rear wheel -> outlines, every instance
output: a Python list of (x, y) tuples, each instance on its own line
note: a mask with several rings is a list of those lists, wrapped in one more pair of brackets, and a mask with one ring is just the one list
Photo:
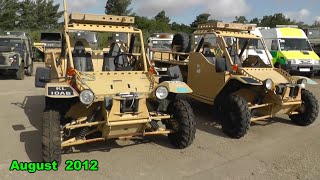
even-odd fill
[(315, 121), (318, 116), (319, 111), (319, 107), (318, 102), (316, 98), (310, 91), (306, 90), (302, 90), (302, 105), (298, 110), (299, 114), (289, 116), (292, 121), (293, 122), (298, 125), (303, 126), (307, 126), (311, 124)]
[(16, 72), (16, 79), (19, 80), (23, 80), (24, 79), (25, 73), (24, 65), (22, 62), (21, 64), (17, 71)]
[(250, 111), (247, 105), (247, 103), (245, 99), (237, 95), (230, 95), (226, 100), (222, 107), (223, 114), (224, 116), (221, 123), (222, 127), (224, 133), (233, 138), (239, 139), (245, 135), (249, 129), (250, 125), (251, 115)]
[(60, 166), (61, 160), (61, 152), (62, 154), (61, 147), (61, 142), (60, 123), (60, 119), (61, 117), (59, 112), (55, 110), (47, 110), (44, 112), (43, 119), (42, 140), (42, 149), (43, 161), (45, 162), (49, 162), (56, 161)]
[(168, 137), (171, 143), (172, 144), (176, 147), (182, 149), (187, 147), (191, 145), (195, 137), (196, 129), (195, 117), (192, 109), (190, 105), (187, 101), (181, 100), (173, 100), (175, 101), (171, 102), (168, 108), (168, 112), (171, 116), (172, 114), (173, 119), (168, 120), (163, 124), (166, 124), (166, 128), (170, 129), (175, 131), (175, 132), (168, 135)]

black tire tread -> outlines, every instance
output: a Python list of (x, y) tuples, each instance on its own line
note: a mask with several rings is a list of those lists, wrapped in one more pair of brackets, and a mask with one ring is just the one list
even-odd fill
[(62, 163), (61, 162), (61, 152), (62, 154), (61, 148), (60, 127), (60, 114), (58, 111), (54, 110), (45, 110), (43, 117), (42, 141), (42, 149), (43, 161), (48, 162), (57, 161), (58, 164)]
[[(175, 34), (173, 38), (172, 44), (172, 48), (174, 45), (178, 45), (182, 47), (181, 48), (178, 52), (189, 53), (191, 49), (191, 42), (188, 34), (183, 32), (178, 32), (180, 33)], [(184, 60), (188, 58), (188, 56), (186, 55), (179, 55), (179, 59), (182, 60)], [(178, 58), (178, 56), (175, 56), (176, 61)]]
[(289, 116), (293, 123), (294, 123), (301, 126), (307, 126), (311, 124), (317, 119), (319, 112), (319, 107), (318, 102), (314, 94), (307, 90), (302, 90), (302, 101), (304, 101), (306, 106), (306, 111), (302, 114), (293, 115)]
[[(223, 132), (232, 138), (238, 139), (244, 136), (248, 132), (250, 125), (251, 121), (251, 114), (249, 109), (247, 105), (247, 101), (243, 98), (240, 96), (236, 95), (232, 95), (230, 96), (229, 96), (222, 110), (223, 110), (224, 114), (224, 120), (223, 118), (221, 123), (223, 131)], [(230, 107), (234, 107), (233, 113), (234, 113), (236, 117), (240, 117), (239, 118), (236, 124), (232, 124), (236, 127), (231, 129), (230, 126), (231, 120), (229, 119), (230, 115), (228, 115), (229, 111), (230, 111)]]
[(169, 134), (168, 137), (171, 143), (171, 144), (180, 149), (183, 149), (191, 145), (194, 139), (195, 139), (196, 127), (195, 116), (193, 111), (190, 105), (187, 101), (183, 100), (179, 100), (177, 99), (172, 102), (169, 107), (169, 113), (172, 113), (173, 117), (177, 119), (179, 122), (179, 131), (174, 133)]
[(24, 66), (24, 64), (22, 63), (16, 72), (15, 76), (16, 74), (16, 79), (19, 80), (24, 80), (25, 71)]
[(28, 76), (32, 76), (33, 74), (33, 66), (34, 68), (33, 60), (30, 65), (28, 67), (26, 71), (26, 75)]

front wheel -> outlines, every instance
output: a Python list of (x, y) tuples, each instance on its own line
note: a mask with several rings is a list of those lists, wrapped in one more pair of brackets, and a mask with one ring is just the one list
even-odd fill
[(301, 126), (307, 126), (311, 124), (315, 121), (318, 116), (319, 111), (319, 107), (318, 102), (316, 98), (310, 91), (306, 90), (302, 90), (302, 104), (300, 108), (298, 110), (299, 114), (289, 116), (293, 123), (294, 123)]
[(33, 72), (33, 60), (30, 65), (27, 67), (26, 72), (27, 77), (28, 76), (32, 76)]
[(230, 95), (226, 100), (222, 107), (223, 114), (224, 116), (222, 119), (221, 123), (223, 132), (229, 136), (233, 138), (239, 139), (245, 135), (249, 129), (250, 126), (251, 114), (247, 104), (247, 101), (243, 98), (237, 95)]
[(62, 154), (61, 147), (61, 143), (60, 122), (60, 114), (58, 111), (54, 110), (47, 110), (44, 112), (43, 119), (42, 140), (42, 149), (43, 161), (46, 162), (51, 162), (56, 161), (60, 166), (61, 160), (61, 152)]
[(25, 73), (24, 65), (22, 62), (21, 64), (17, 71), (16, 72), (16, 79), (19, 80), (23, 80), (24, 79)]
[(165, 124), (167, 129), (170, 129), (176, 132), (174, 132), (168, 135), (169, 141), (170, 139), (171, 144), (178, 148), (183, 149), (191, 145), (195, 137), (196, 129), (195, 115), (194, 114), (192, 109), (190, 105), (187, 101), (181, 100), (173, 100), (175, 101), (171, 102), (168, 108), (168, 112), (172, 117), (172, 119), (166, 120)]

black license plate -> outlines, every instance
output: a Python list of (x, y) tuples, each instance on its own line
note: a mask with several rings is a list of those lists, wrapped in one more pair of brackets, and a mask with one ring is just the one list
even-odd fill
[(73, 96), (74, 94), (73, 90), (71, 89), (73, 88), (67, 87), (48, 87), (48, 95), (53, 96)]

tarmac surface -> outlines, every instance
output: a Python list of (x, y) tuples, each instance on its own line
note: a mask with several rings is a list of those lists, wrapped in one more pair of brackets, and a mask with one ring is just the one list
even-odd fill
[[(166, 136), (154, 136), (139, 140), (130, 140), (124, 141), (120, 140), (103, 142), (74, 147), (74, 153), (62, 154), (63, 162), (58, 171), (29, 173), (25, 171), (20, 172), (8, 170), (13, 159), (22, 162), (41, 162), (41, 121), (44, 104), (44, 89), (34, 89), (34, 77), (27, 77), (22, 82), (8, 77), (0, 79), (0, 150), (0, 179), (22, 179), (26, 180), (33, 179), (51, 180), (56, 179), (155, 179), (279, 179), (320, 179), (320, 119), (308, 127), (300, 127), (291, 123), (287, 117), (281, 117), (266, 121), (254, 123), (245, 137), (239, 140), (231, 139), (222, 133), (220, 124), (212, 118), (212, 107), (198, 102), (192, 101), (193, 108), (198, 118), (196, 138), (193, 144), (188, 148), (183, 150), (175, 149), (169, 142)], [(66, 172), (64, 161), (69, 160), (99, 160), (99, 170), (94, 172), (80, 171)], [(320, 85), (315, 85), (307, 87), (320, 99)], [(319, 79), (314, 80), (320, 84)]]

